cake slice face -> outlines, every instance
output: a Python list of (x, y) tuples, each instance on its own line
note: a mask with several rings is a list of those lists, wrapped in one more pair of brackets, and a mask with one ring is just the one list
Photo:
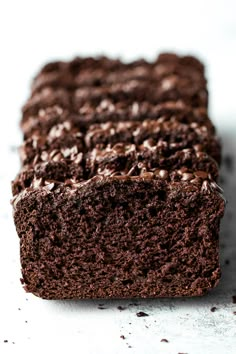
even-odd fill
[(192, 180), (172, 182), (162, 178), (154, 179), (149, 175), (141, 177), (132, 177), (94, 178), (79, 185), (57, 186), (49, 184), (30, 190), (25, 189), (14, 201), (15, 209), (14, 218), (20, 239), (22, 272), (26, 290), (46, 299), (99, 298), (123, 298), (138, 297), (142, 298), (172, 296), (192, 296), (204, 294), (218, 283), (220, 275), (218, 234), (220, 221), (224, 210), (224, 202), (215, 183), (192, 175)]

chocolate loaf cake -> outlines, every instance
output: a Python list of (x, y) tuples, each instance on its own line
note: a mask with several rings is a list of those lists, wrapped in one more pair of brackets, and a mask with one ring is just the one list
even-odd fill
[(213, 125), (207, 114), (208, 95), (203, 65), (195, 58), (189, 56), (181, 57), (174, 54), (162, 54), (152, 63), (141, 60), (126, 64), (120, 61), (106, 58), (77, 58), (69, 62), (55, 62), (46, 65), (32, 82), (32, 94), (24, 107), (21, 125), (24, 136), (24, 142), (20, 149), (22, 168), (12, 184), (14, 219), (20, 242), (20, 251), (22, 270), (22, 280), (25, 290), (46, 299), (123, 298), (137, 298), (187, 296), (202, 295), (217, 284), (220, 278), (219, 257), (219, 228), (225, 204), (221, 189), (217, 183), (221, 153), (221, 148)]

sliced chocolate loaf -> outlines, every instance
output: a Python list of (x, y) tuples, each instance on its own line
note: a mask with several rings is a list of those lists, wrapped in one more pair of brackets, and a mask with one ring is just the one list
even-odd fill
[(207, 91), (203, 65), (194, 57), (179, 57), (173, 54), (163, 54), (153, 64), (142, 60), (127, 64), (106, 58), (77, 58), (69, 63), (57, 62), (46, 65), (35, 79), (32, 86), (32, 95), (23, 109), (22, 128), (25, 140), (20, 149), (22, 168), (13, 183), (13, 203), (15, 225), (19, 236), (23, 282), (26, 290), (46, 299), (155, 297), (202, 295), (217, 284), (220, 278), (219, 257), (219, 229), (224, 210), (224, 199), (217, 183), (218, 172), (221, 155), (219, 142), (215, 134), (215, 129), (207, 114)]

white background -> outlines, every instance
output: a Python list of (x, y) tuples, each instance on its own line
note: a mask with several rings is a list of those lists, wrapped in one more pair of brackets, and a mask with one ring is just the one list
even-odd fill
[[(198, 354), (222, 353), (229, 354), (236, 352), (236, 317), (233, 313), (236, 309), (232, 302), (232, 295), (236, 293), (236, 276), (235, 211), (235, 175), (225, 170), (224, 175), (226, 181), (225, 192), (229, 201), (221, 235), (221, 254), (223, 274), (221, 285), (206, 297), (197, 299), (169, 299), (141, 301), (139, 306), (129, 306), (133, 301), (72, 301), (66, 302), (44, 301), (23, 292), (20, 282), (20, 267), (18, 258), (18, 242), (11, 216), (10, 197), (10, 183), (19, 169), (18, 157), (14, 147), (20, 143), (21, 135), (18, 126), (20, 115), (20, 108), (29, 94), (30, 80), (45, 62), (58, 58), (69, 59), (76, 55), (89, 55), (104, 54), (129, 60), (142, 56), (152, 60), (158, 52), (170, 50), (199, 56), (206, 64), (210, 95), (210, 112), (225, 145), (225, 152), (235, 150), (236, 123), (236, 1), (165, 1), (122, 1), (57, 1), (43, 0), (37, 1), (1, 0), (0, 5), (0, 113), (1, 117), (0, 142), (1, 159), (0, 170), (0, 271), (1, 281), (0, 304), (0, 353), (38, 352), (46, 351), (76, 353), (164, 353), (175, 354), (179, 353)], [(141, 310), (147, 312), (150, 317), (138, 318), (135, 313)], [(105, 303), (106, 310), (98, 310), (98, 303)], [(118, 305), (128, 306), (127, 310), (121, 311), (117, 310)], [(213, 314), (209, 309), (215, 305), (218, 309)], [(225, 267), (224, 260), (229, 259), (231, 263)], [(169, 343), (159, 342), (163, 338), (169, 339)], [(121, 339), (119, 335), (124, 335), (126, 339)]]

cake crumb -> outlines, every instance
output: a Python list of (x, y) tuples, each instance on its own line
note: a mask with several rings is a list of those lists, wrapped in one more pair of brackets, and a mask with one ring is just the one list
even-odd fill
[(137, 317), (143, 317), (150, 316), (146, 313), (141, 311), (137, 313), (136, 312)]
[(4, 343), (8, 343), (8, 340), (4, 340)]
[(168, 340), (164, 338), (165, 339), (161, 339), (161, 343), (162, 342), (168, 343), (169, 341)]
[(214, 312), (218, 309), (216, 307), (212, 307), (210, 310), (212, 312)]
[(233, 295), (232, 297), (232, 301), (235, 305), (236, 303), (236, 295)]
[(126, 339), (124, 335), (121, 335), (120, 338), (124, 340)]

